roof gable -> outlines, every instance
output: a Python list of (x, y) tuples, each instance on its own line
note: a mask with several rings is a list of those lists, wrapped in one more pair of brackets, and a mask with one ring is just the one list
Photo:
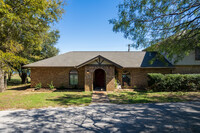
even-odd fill
[[(144, 56), (143, 60), (141, 64), (141, 67), (173, 67), (173, 66), (166, 58), (162, 58), (164, 59), (162, 61), (157, 58), (156, 56), (158, 53), (156, 52), (146, 52)], [(156, 58), (152, 63), (153, 64), (149, 63), (155, 58)], [(163, 57), (165, 56), (161, 56)]]
[(114, 65), (115, 66), (120, 68), (124, 68), (122, 66), (104, 57), (100, 55), (97, 56), (85, 62), (80, 64), (80, 65), (77, 66), (77, 68), (79, 68), (88, 64), (91, 64), (93, 62), (97, 62), (94, 64), (101, 65), (106, 65), (103, 63), (107, 62)]

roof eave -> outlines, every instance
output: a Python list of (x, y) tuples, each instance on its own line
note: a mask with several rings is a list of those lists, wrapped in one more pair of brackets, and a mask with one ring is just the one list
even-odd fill
[(70, 67), (76, 67), (74, 66), (22, 66), (22, 68), (43, 68), (41, 67), (47, 68), (56, 67), (57, 68), (62, 67), (64, 68), (67, 67), (65, 68)]

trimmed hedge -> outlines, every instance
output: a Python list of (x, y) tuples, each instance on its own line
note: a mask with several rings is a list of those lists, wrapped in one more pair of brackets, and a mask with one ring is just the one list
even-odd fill
[(158, 73), (149, 73), (148, 76), (148, 88), (153, 91), (199, 91), (200, 89), (200, 74), (165, 74), (165, 75)]

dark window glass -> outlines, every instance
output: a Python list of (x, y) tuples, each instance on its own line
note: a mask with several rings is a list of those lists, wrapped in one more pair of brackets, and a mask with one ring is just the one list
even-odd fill
[(130, 86), (131, 76), (130, 72), (125, 72), (127, 71), (123, 72), (122, 77), (122, 86)]
[(200, 60), (200, 48), (198, 46), (195, 50), (195, 60)]
[(71, 72), (70, 70), (70, 77), (69, 75), (70, 81), (70, 85), (78, 85), (78, 72), (76, 70), (72, 70)]

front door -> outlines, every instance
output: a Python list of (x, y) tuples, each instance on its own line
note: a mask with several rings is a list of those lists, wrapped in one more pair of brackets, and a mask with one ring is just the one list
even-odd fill
[(94, 76), (94, 90), (98, 91), (105, 90), (106, 89), (105, 84), (106, 80), (105, 82), (105, 71), (101, 69), (97, 69), (96, 71), (95, 69)]

